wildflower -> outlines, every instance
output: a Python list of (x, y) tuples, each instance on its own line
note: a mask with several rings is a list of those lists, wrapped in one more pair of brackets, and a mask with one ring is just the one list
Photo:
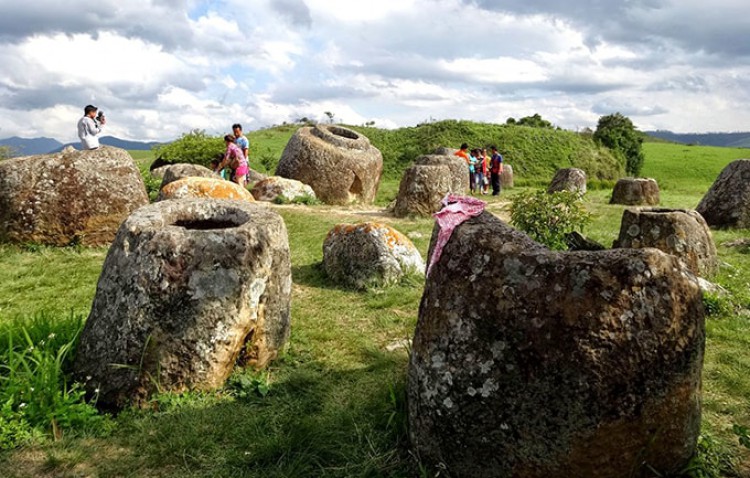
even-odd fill
[(24, 402), (23, 402), (19, 404), (19, 409), (26, 407), (28, 405)]

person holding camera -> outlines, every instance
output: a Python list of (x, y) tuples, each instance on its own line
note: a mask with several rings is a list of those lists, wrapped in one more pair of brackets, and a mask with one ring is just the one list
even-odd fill
[(107, 123), (103, 112), (98, 112), (98, 108), (92, 105), (87, 105), (84, 109), (84, 116), (78, 122), (77, 128), (79, 137), (81, 141), (82, 149), (87, 150), (97, 149), (99, 146), (99, 141), (98, 136), (102, 131), (103, 126)]

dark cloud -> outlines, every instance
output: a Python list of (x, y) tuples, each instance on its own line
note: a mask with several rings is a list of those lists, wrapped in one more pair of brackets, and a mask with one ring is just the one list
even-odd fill
[(312, 26), (312, 19), (310, 11), (304, 0), (270, 0), (270, 7), (292, 25), (296, 27), (301, 27), (308, 28)]

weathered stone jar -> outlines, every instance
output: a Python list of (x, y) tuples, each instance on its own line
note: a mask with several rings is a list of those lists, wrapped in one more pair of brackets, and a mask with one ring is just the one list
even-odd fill
[(382, 154), (365, 136), (350, 129), (335, 125), (320, 124), (313, 127), (303, 127), (292, 136), (287, 144), (277, 167), (275, 175), (300, 181), (311, 186), (318, 198), (328, 204), (344, 205), (354, 203), (369, 204), (373, 202), (379, 186), (383, 165)]
[(449, 166), (437, 164), (433, 165), (413, 165), (405, 171), (399, 186), (399, 191), (393, 211), (396, 216), (400, 217), (411, 216), (427, 216), (442, 209), (441, 200), (448, 194), (453, 192), (453, 177)]
[[(448, 475), (462, 477), (612, 477), (651, 476), (650, 468), (668, 475), (681, 469), (693, 455), (700, 427), (700, 391), (705, 331), (701, 293), (697, 280), (675, 257), (654, 249), (618, 249), (594, 252), (552, 252), (486, 212), (456, 227), (429, 275), (421, 302), (408, 373), (408, 416), (413, 452), (429, 467), (445, 467)], [(438, 231), (435, 227), (431, 249), (435, 246)]]
[(134, 210), (148, 203), (148, 198), (143, 180), (131, 156), (123, 149), (103, 146), (95, 150), (79, 151), (70, 147), (59, 153), (15, 158), (0, 162), (0, 241), (23, 243), (27, 242), (63, 246), (75, 243), (86, 245), (107, 245), (112, 241), (121, 222)]
[(280, 216), (266, 207), (241, 201), (184, 200), (155, 203), (140, 209), (122, 224), (105, 260), (92, 308), (81, 337), (74, 369), (76, 378), (90, 390), (99, 389), (98, 404), (108, 408), (120, 408), (130, 403), (141, 404), (157, 387), (165, 391), (206, 390), (222, 386), (238, 360), (256, 367), (263, 367), (278, 354), (289, 337), (290, 324), (291, 268), (286, 226)]
[(419, 252), (408, 238), (388, 225), (374, 222), (366, 222), (357, 224), (339, 224), (329, 231), (323, 245), (323, 263), (326, 273), (334, 282), (350, 287), (361, 289), (392, 284), (408, 273), (424, 274), (424, 262)]
[(586, 193), (587, 189), (587, 175), (583, 170), (576, 168), (564, 168), (557, 171), (550, 184), (547, 190), (548, 193), (567, 191), (578, 193), (582, 195)]
[(615, 185), (610, 202), (612, 204), (635, 205), (649, 205), (654, 206), (659, 204), (660, 200), (660, 193), (658, 185), (655, 179), (649, 178), (635, 178), (630, 177), (619, 179)]
[(705, 277), (710, 276), (717, 272), (718, 264), (716, 247), (710, 230), (703, 217), (694, 210), (655, 208), (627, 208), (623, 212), (619, 237), (612, 246), (618, 248), (636, 248), (653, 247), (680, 258), (694, 274)]
[(425, 155), (418, 157), (415, 161), (415, 165), (427, 165), (431, 166), (438, 165), (442, 165), (446, 166), (450, 169), (451, 181), (451, 192), (458, 194), (465, 194), (469, 188), (469, 169), (464, 159), (453, 155), (444, 155), (435, 154), (431, 155)]
[(705, 219), (709, 226), (723, 228), (750, 228), (750, 159), (738, 159), (725, 167), (700, 202), (696, 209)]
[(180, 179), (190, 177), (204, 177), (220, 179), (219, 175), (210, 169), (200, 165), (188, 163), (179, 163), (167, 166), (164, 169), (160, 190), (169, 184)]
[(194, 199), (206, 198), (204, 199), (228, 199), (254, 202), (255, 198), (245, 187), (230, 181), (224, 180), (218, 177), (194, 177), (184, 177), (168, 183), (161, 189), (155, 201), (171, 200)]
[(503, 170), (500, 177), (501, 183), (502, 188), (514, 188), (514, 171), (512, 165), (505, 163), (503, 166)]

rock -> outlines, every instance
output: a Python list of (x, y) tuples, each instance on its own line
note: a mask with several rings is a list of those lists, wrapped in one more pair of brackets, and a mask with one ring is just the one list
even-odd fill
[(397, 217), (403, 217), (411, 215), (422, 216), (428, 216), (442, 208), (441, 200), (452, 191), (452, 177), (450, 168), (445, 165), (414, 165), (405, 171), (401, 181), (393, 212)]
[(413, 452), (429, 468), (443, 467), (445, 476), (498, 477), (612, 477), (651, 476), (651, 468), (666, 475), (684, 468), (694, 453), (700, 426), (700, 389), (705, 329), (701, 292), (695, 277), (675, 257), (654, 249), (618, 249), (595, 252), (551, 252), (486, 212), (457, 226), (426, 281), (409, 364), (407, 389), (409, 429)]
[(696, 209), (704, 218), (709, 226), (721, 228), (750, 228), (750, 159), (740, 159), (730, 163), (725, 167), (698, 205)]
[(254, 183), (265, 180), (265, 179), (269, 178), (269, 176), (265, 174), (259, 172), (252, 169), (250, 169), (247, 174), (247, 178), (249, 182)]
[(388, 285), (397, 281), (407, 273), (424, 273), (425, 265), (420, 254), (411, 241), (399, 232), (387, 225), (373, 222), (367, 222), (356, 224), (339, 224), (329, 231), (323, 245), (323, 263), (325, 271), (333, 281), (347, 286), (362, 289), (374, 286)]
[(458, 149), (451, 148), (447, 147), (439, 147), (435, 149), (434, 155), (447, 156), (454, 156)]
[(570, 251), (595, 251), (604, 250), (607, 248), (599, 243), (582, 235), (582, 234), (576, 231), (574, 231), (565, 234), (565, 241)]
[(503, 170), (500, 177), (501, 181), (501, 186), (503, 189), (508, 188), (514, 188), (514, 175), (513, 168), (510, 164), (504, 163), (503, 166)]
[(97, 406), (118, 409), (130, 404), (142, 404), (156, 388), (167, 391), (212, 390), (222, 386), (238, 360), (258, 368), (266, 366), (281, 350), (289, 337), (290, 325), (291, 271), (287, 231), (281, 216), (266, 207), (239, 201), (185, 200), (155, 203), (137, 210), (121, 226), (105, 260), (90, 314), (82, 332), (74, 366), (75, 376), (90, 392), (99, 389)]
[(253, 187), (251, 191), (254, 198), (259, 201), (273, 201), (280, 196), (284, 200), (289, 202), (302, 197), (306, 197), (316, 198), (315, 194), (311, 187), (299, 181), (284, 178), (276, 176), (272, 176), (258, 182)]
[(546, 192), (551, 193), (565, 191), (576, 192), (582, 195), (586, 193), (587, 187), (586, 183), (587, 179), (586, 173), (582, 170), (577, 168), (564, 168), (557, 171), (550, 184)]
[(636, 248), (653, 247), (680, 258), (684, 263), (695, 275), (704, 276), (710, 276), (718, 272), (718, 261), (716, 247), (710, 229), (701, 215), (692, 210), (653, 208), (627, 208), (623, 212), (619, 237), (612, 246), (618, 248)]
[(328, 204), (344, 205), (354, 203), (372, 204), (377, 192), (383, 167), (382, 154), (377, 148), (373, 147), (365, 136), (350, 129), (339, 126), (319, 124), (313, 127), (302, 127), (289, 139), (276, 170), (277, 176), (298, 180), (311, 186), (320, 200)]
[(169, 184), (180, 179), (190, 177), (201, 177), (221, 179), (220, 176), (208, 168), (196, 164), (184, 163), (179, 163), (167, 167), (164, 173), (160, 189), (162, 189)]
[(131, 156), (123, 149), (103, 146), (96, 150), (78, 151), (71, 148), (59, 153), (14, 158), (0, 162), (0, 241), (23, 243), (35, 243), (61, 246), (77, 243), (88, 246), (107, 245), (112, 241), (121, 222), (134, 210), (149, 203), (143, 179)]
[(463, 195), (469, 190), (469, 171), (465, 161), (462, 158), (451, 155), (439, 155), (425, 155), (418, 157), (414, 164), (419, 165), (445, 165), (450, 169), (451, 179), (451, 192)]
[(156, 201), (160, 201), (172, 199), (193, 199), (197, 198), (216, 199), (229, 199), (249, 201), (255, 201), (253, 195), (245, 188), (233, 182), (218, 178), (208, 177), (185, 177), (171, 182), (161, 189)]
[(166, 172), (172, 165), (168, 164), (167, 165), (161, 166), (150, 170), (150, 174), (152, 178), (159, 179), (163, 179)]
[(610, 204), (637, 205), (658, 205), (660, 200), (659, 188), (655, 179), (647, 178), (636, 178), (628, 177), (619, 179), (615, 185), (610, 202)]

